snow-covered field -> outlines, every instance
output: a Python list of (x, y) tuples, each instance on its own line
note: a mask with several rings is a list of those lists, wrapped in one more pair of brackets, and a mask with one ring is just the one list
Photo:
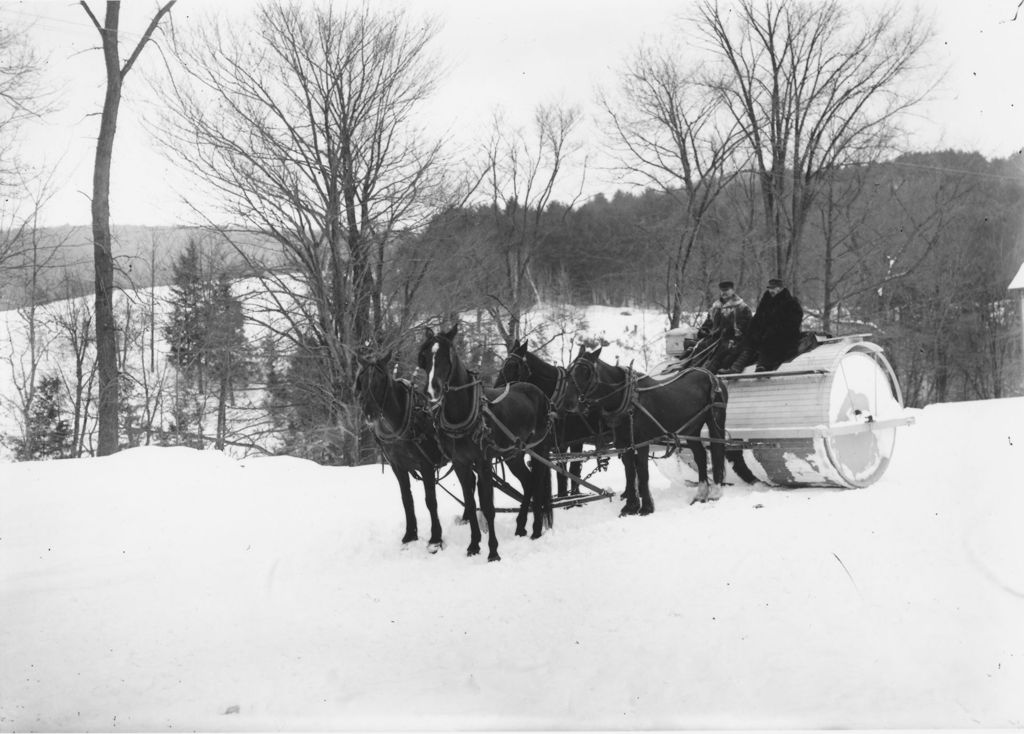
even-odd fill
[[(468, 529), (455, 523), (459, 505), (440, 496), (447, 548), (434, 556), (426, 553), (426, 513), (417, 491), (422, 541), (400, 548), (403, 521), (396, 483), (378, 467), (326, 468), (291, 458), (232, 459), (216, 453), (174, 448), (139, 448), (106, 458), (0, 465), (0, 730), (192, 730), (788, 728), (1019, 728), (1024, 726), (1024, 497), (1024, 399), (928, 406), (899, 436), (893, 463), (883, 479), (867, 489), (848, 491), (729, 487), (717, 504), (687, 506), (692, 491), (652, 473), (657, 514), (620, 520), (616, 501), (556, 512), (555, 527), (537, 541), (513, 537), (513, 515), (498, 515), (502, 563), (467, 557)], [(615, 462), (597, 482), (620, 489), (622, 468)]]

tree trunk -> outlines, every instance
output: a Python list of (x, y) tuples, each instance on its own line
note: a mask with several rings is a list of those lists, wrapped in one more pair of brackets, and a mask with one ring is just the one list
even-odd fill
[(218, 401), (218, 408), (217, 425), (215, 449), (223, 451), (225, 445), (226, 431), (226, 410), (228, 398), (230, 379), (227, 371), (220, 377), (220, 387)]
[(93, 195), (91, 205), (94, 248), (95, 294), (95, 312), (98, 378), (98, 441), (97, 454), (102, 457), (118, 451), (118, 409), (119, 403), (116, 346), (116, 326), (113, 311), (113, 261), (111, 245), (109, 196), (111, 163), (122, 85), (117, 43), (120, 3), (107, 2), (104, 27), (100, 30), (103, 46), (107, 84), (96, 151), (93, 181)]
[(79, 1), (101, 36), (107, 83), (96, 151), (91, 208), (94, 246), (95, 294), (95, 316), (98, 372), (98, 439), (97, 454), (101, 456), (115, 453), (118, 449), (118, 416), (119, 398), (116, 335), (116, 325), (113, 313), (113, 264), (109, 198), (111, 162), (123, 79), (162, 17), (177, 0), (171, 0), (159, 9), (127, 62), (122, 69), (118, 49), (120, 0), (108, 0), (102, 26), (84, 0)]

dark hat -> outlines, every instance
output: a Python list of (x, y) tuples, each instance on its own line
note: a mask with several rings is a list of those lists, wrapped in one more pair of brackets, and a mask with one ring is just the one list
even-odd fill
[(734, 281), (721, 281), (719, 284), (719, 289), (722, 290), (730, 289), (734, 288)]
[(772, 287), (777, 287), (781, 288), (785, 286), (782, 280), (778, 278), (771, 278), (768, 282), (767, 287), (771, 288)]

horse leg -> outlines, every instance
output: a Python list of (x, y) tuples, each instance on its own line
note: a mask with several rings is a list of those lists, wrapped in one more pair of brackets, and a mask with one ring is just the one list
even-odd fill
[(697, 468), (699, 477), (697, 493), (691, 501), (691, 505), (697, 502), (705, 503), (708, 499), (709, 489), (707, 467), (707, 452), (700, 440), (690, 440), (686, 442), (693, 455), (694, 461)]
[[(711, 436), (718, 439), (711, 444), (712, 475), (716, 490), (714, 499), (721, 498), (725, 476), (725, 458), (726, 452), (724, 442), (724, 436), (720, 437)], [(742, 462), (742, 453), (739, 460)], [(745, 469), (745, 463), (743, 465)]]
[(531, 494), (534, 512), (533, 531), (530, 539), (536, 539), (542, 536), (545, 522), (548, 527), (552, 527), (550, 472), (545, 464), (535, 458), (531, 463), (532, 465), (531, 479), (533, 487)]
[(498, 551), (498, 543), (495, 522), (495, 510), (493, 498), (493, 484), (491, 472), (491, 461), (485, 456), (478, 463), (478, 488), (481, 509), (488, 525), (489, 533), (488, 543), (489, 547), (488, 562), (501, 561)]
[(531, 470), (526, 466), (523, 454), (508, 457), (505, 462), (509, 469), (519, 482), (523, 492), (523, 498), (517, 515), (515, 536), (520, 537), (527, 536), (526, 525), (531, 496), (532, 484)]
[[(725, 473), (726, 447), (725, 442), (726, 408), (724, 404), (719, 407), (713, 407), (709, 417), (706, 421), (709, 436), (712, 440), (710, 446), (715, 493), (713, 499), (717, 500), (722, 496)], [(735, 460), (733, 465), (743, 467), (737, 470), (744, 481), (748, 481), (747, 476), (752, 476), (743, 459), (742, 452), (737, 452), (739, 456), (738, 464)], [(745, 469), (747, 477), (743, 475)]]
[(402, 539), (403, 545), (419, 539), (418, 538), (417, 525), (413, 500), (409, 473), (405, 470), (392, 465), (392, 470), (398, 481), (400, 489), (401, 498), (405, 514), (406, 526), (405, 533)]
[(637, 476), (637, 481), (640, 499), (640, 515), (647, 515), (652, 514), (655, 510), (653, 500), (650, 493), (649, 486), (649, 446), (645, 446), (637, 451), (635, 464)]
[(626, 481), (626, 486), (623, 495), (626, 501), (625, 505), (620, 512), (620, 516), (625, 516), (638, 514), (640, 510), (640, 505), (635, 484), (636, 476), (636, 458), (634, 450), (625, 451), (621, 456), (624, 469)]
[[(568, 482), (567, 478), (563, 473), (557, 472), (557, 495), (560, 499), (568, 496), (568, 490), (567, 492)], [(563, 462), (558, 462), (557, 465), (563, 472), (567, 470), (567, 464)]]
[(476, 507), (474, 495), (476, 480), (476, 475), (471, 467), (464, 465), (455, 465), (455, 470), (463, 490), (464, 511), (463, 515), (464, 521), (469, 523), (471, 531), (471, 542), (467, 549), (467, 555), (471, 556), (479, 554), (480, 548), (481, 533), (476, 513)]
[[(582, 476), (582, 461), (574, 461), (569, 464), (569, 472), (574, 478), (569, 494), (576, 495), (580, 494), (579, 482), (576, 480)], [(582, 443), (570, 444), (570, 450), (574, 453), (578, 453), (582, 452), (583, 447)]]
[(420, 465), (420, 472), (424, 486), (425, 500), (431, 520), (431, 532), (428, 544), (428, 549), (432, 554), (443, 548), (442, 531), (438, 514), (436, 492), (436, 477), (433, 466), (427, 461), (422, 461)]

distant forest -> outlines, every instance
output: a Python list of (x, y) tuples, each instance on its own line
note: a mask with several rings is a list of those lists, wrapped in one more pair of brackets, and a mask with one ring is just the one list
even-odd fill
[[(979, 154), (949, 151), (905, 155), (889, 162), (840, 168), (831, 175), (823, 195), (812, 203), (790, 287), (801, 300), (814, 327), (836, 335), (871, 332), (893, 360), (909, 404), (1021, 394), (1019, 309), (1006, 288), (1024, 258), (1024, 158), (987, 160)], [(552, 202), (535, 223), (540, 240), (530, 278), (536, 297), (582, 304), (631, 304), (662, 308), (670, 319), (699, 318), (715, 295), (718, 280), (733, 279), (741, 296), (755, 305), (767, 279), (774, 276), (772, 244), (764, 239), (757, 190), (752, 179), (735, 177), (702, 221), (702, 236), (689, 253), (683, 281), (676, 279), (685, 227), (678, 198), (671, 192), (618, 193), (610, 199), (600, 196), (574, 209)], [(492, 307), (503, 290), (509, 222), (514, 201), (504, 207), (455, 208), (434, 219), (403, 257), (429, 260), (432, 268), (424, 280), (430, 310), (441, 313)], [(682, 308), (673, 315), (675, 295), (682, 294)]]

